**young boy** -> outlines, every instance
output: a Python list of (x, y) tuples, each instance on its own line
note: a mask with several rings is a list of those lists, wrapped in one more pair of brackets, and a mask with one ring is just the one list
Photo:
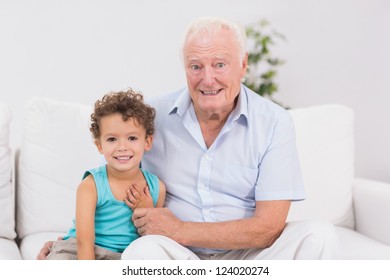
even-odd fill
[(143, 102), (143, 96), (129, 89), (125, 92), (109, 93), (95, 103), (94, 111), (90, 118), (92, 122), (90, 129), (99, 152), (105, 156), (106, 164), (86, 172), (77, 190), (76, 201), (76, 215), (73, 226), (62, 240), (55, 241), (46, 259), (120, 259), (122, 251), (134, 240), (139, 237), (138, 233), (131, 220), (132, 211), (139, 207), (163, 207), (165, 196), (165, 185), (154, 175), (140, 168), (140, 165), (144, 152), (151, 150), (153, 138), (155, 110)]

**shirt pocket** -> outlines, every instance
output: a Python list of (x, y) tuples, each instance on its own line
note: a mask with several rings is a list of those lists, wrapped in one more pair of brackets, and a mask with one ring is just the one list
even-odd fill
[(225, 200), (235, 203), (244, 204), (248, 203), (253, 204), (255, 200), (255, 187), (257, 182), (258, 174), (258, 168), (253, 168), (232, 164), (226, 164), (223, 179), (223, 188)]

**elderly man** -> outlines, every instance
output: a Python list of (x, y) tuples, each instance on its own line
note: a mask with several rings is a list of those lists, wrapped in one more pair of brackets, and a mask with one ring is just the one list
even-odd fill
[(331, 224), (323, 222), (298, 222), (285, 224), (291, 201), (304, 199), (304, 192), (296, 146), (293, 122), (287, 111), (253, 92), (241, 84), (247, 68), (246, 38), (243, 29), (234, 24), (221, 19), (206, 18), (196, 20), (190, 24), (186, 33), (182, 50), (187, 82), (187, 88), (165, 96), (160, 96), (149, 102), (157, 111), (157, 131), (153, 149), (144, 156), (143, 167), (158, 175), (167, 186), (167, 200), (164, 209), (135, 209), (133, 221), (142, 237), (133, 242), (122, 255), (122, 259), (328, 259), (337, 258), (338, 240)]

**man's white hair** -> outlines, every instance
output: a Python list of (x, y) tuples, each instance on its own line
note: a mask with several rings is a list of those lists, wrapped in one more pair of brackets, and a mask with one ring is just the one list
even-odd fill
[(183, 52), (187, 40), (190, 35), (200, 33), (206, 31), (210, 33), (215, 33), (223, 29), (230, 30), (232, 33), (234, 38), (238, 45), (240, 51), (239, 55), (243, 58), (247, 53), (246, 46), (247, 39), (245, 29), (240, 25), (236, 23), (228, 21), (224, 19), (215, 17), (205, 17), (203, 18), (199, 18), (192, 21), (187, 27), (184, 36), (182, 44), (182, 50)]

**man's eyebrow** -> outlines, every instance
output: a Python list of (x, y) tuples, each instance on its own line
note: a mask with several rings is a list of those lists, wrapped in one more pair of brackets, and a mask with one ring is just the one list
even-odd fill
[[(230, 55), (227, 53), (216, 53), (212, 58), (212, 60), (222, 60), (228, 62), (230, 62)], [(188, 54), (190, 55), (185, 56), (184, 60), (188, 63), (193, 62), (198, 62), (202, 60), (202, 58), (198, 56), (193, 54)]]
[(193, 55), (189, 55), (185, 57), (185, 59), (191, 61), (195, 61), (199, 60), (199, 57)]
[(230, 60), (230, 56), (228, 54), (224, 53), (219, 53), (215, 55), (214, 58), (215, 59), (220, 59), (229, 61)]

